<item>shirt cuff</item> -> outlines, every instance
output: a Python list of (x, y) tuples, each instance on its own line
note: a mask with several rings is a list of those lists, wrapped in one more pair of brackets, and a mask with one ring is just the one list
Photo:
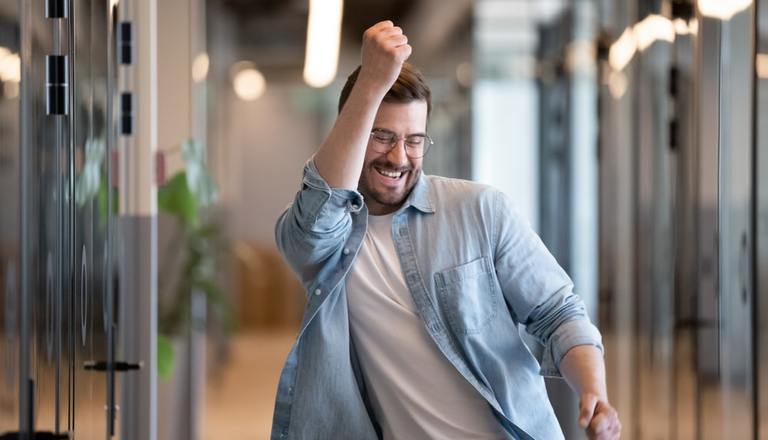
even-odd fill
[(318, 227), (322, 229), (329, 227), (338, 223), (347, 213), (360, 211), (363, 206), (363, 196), (355, 190), (332, 188), (318, 172), (313, 157), (308, 160), (304, 168), (303, 182), (305, 194), (300, 196), (302, 217), (310, 222), (307, 226), (313, 228)]
[(604, 352), (601, 335), (597, 328), (588, 319), (578, 319), (568, 321), (559, 326), (551, 336), (547, 344), (544, 349), (543, 357), (541, 365), (540, 374), (547, 377), (562, 377), (559, 367), (561, 361), (568, 351), (574, 347), (581, 345), (592, 345)]

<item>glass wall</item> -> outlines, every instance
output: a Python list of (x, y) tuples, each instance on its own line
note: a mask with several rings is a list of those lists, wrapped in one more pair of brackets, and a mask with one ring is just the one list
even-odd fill
[(601, 64), (600, 86), (601, 322), (606, 339), (610, 389), (624, 422), (625, 438), (752, 438), (755, 434), (755, 363), (753, 270), (754, 142), (752, 135), (760, 116), (753, 113), (754, 41), (755, 6), (745, 3), (741, 6), (702, 1), (697, 4), (686, 2), (660, 2), (653, 4), (626, 2), (603, 6), (601, 21), (607, 37)]
[(19, 433), (25, 438), (37, 432), (81, 439), (110, 438), (116, 407), (114, 403), (114, 351), (109, 343), (115, 324), (111, 307), (113, 288), (114, 187), (109, 160), (116, 135), (113, 124), (114, 65), (113, 11), (108, 1), (72, 0), (63, 9), (60, 2), (3, 2), (0, 6), (0, 79), (3, 85), (0, 106), (2, 207), (0, 214), (0, 283), (3, 287), (0, 305), (0, 356), (3, 370), (0, 382), (0, 435)]

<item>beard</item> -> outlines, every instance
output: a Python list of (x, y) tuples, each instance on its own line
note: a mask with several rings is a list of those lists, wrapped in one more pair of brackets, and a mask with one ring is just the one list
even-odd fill
[[(382, 211), (386, 213), (394, 212), (404, 203), (421, 175), (421, 168), (417, 169), (411, 166), (403, 167), (395, 166), (387, 161), (379, 161), (371, 163), (364, 168), (359, 181), (358, 189), (365, 199), (369, 209), (377, 212)], [(376, 181), (378, 172), (375, 167), (399, 171), (407, 173), (400, 178), (406, 180), (399, 188), (389, 188), (382, 185)]]

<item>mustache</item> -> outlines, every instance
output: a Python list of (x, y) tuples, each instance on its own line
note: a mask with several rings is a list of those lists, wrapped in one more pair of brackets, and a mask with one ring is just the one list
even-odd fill
[(395, 172), (406, 172), (413, 171), (413, 166), (401, 166), (395, 165), (388, 161), (377, 161), (372, 163), (371, 162), (371, 166), (380, 168)]

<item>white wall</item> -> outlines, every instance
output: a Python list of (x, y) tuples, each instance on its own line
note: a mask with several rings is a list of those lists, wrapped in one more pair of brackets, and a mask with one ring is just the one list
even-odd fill
[(229, 232), (232, 239), (255, 241), (267, 246), (274, 245), (274, 224), (278, 217), (293, 198), (300, 187), (303, 165), (320, 144), (326, 134), (322, 122), (324, 118), (316, 103), (317, 92), (294, 85), (268, 83), (266, 93), (259, 99), (249, 102), (241, 100), (232, 94), (223, 104), (228, 110), (225, 148), (229, 149), (227, 156), (227, 175), (218, 176), (222, 186), (222, 194), (228, 215)]
[(472, 100), (473, 136), (473, 180), (493, 185), (511, 196), (517, 208), (530, 222), (535, 230), (538, 226), (538, 177), (539, 171), (538, 156), (538, 99), (535, 84), (532, 80), (518, 79), (514, 80), (478, 80), (474, 83)]

